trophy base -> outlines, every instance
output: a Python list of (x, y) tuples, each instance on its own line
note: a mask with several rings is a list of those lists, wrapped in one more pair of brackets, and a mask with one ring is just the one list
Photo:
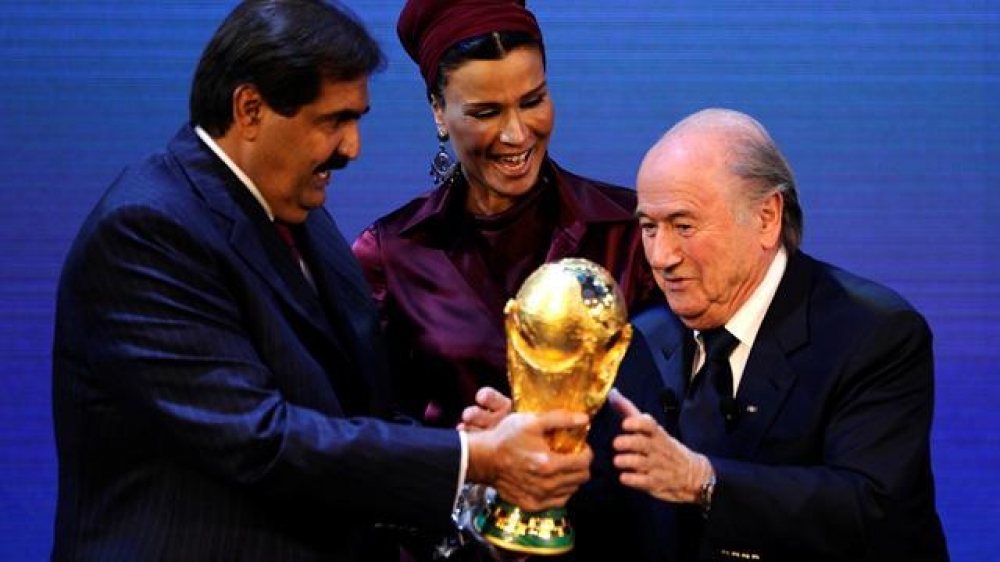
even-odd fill
[(535, 555), (558, 555), (572, 550), (574, 545), (574, 534), (564, 508), (535, 512), (528, 512), (496, 496), (475, 518), (474, 523), (475, 531), (492, 544), (506, 550)]

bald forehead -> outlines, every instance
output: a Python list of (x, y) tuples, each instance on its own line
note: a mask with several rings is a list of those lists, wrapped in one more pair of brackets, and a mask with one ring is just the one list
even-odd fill
[(689, 116), (679, 122), (666, 133), (663, 140), (675, 135), (686, 134), (732, 136), (749, 136), (761, 139), (766, 138), (767, 134), (763, 126), (749, 115), (733, 110), (712, 108), (700, 111)]
[(669, 162), (676, 162), (679, 158), (685, 161), (699, 160), (706, 164), (724, 164), (737, 146), (754, 141), (765, 141), (769, 138), (764, 128), (750, 116), (736, 111), (725, 109), (706, 109), (686, 117), (669, 130), (647, 153), (640, 168), (640, 180), (645, 174), (656, 173), (657, 169)]

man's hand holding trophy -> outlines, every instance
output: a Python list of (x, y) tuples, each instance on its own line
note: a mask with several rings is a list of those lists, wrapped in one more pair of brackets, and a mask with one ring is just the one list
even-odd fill
[[(527, 278), (515, 297), (505, 306), (505, 329), (507, 340), (508, 374), (513, 401), (493, 389), (482, 389), (477, 396), (477, 404), (464, 412), (461, 428), (471, 431), (496, 425), (513, 410), (518, 413), (561, 411), (592, 417), (604, 404), (632, 336), (623, 297), (612, 276), (597, 264), (581, 258), (568, 258), (541, 266)], [(574, 535), (564, 508), (528, 512), (499, 494), (479, 490), (469, 490), (464, 519), (459, 524), (490, 544), (512, 553), (550, 555), (563, 553), (573, 549)], [(574, 430), (555, 430), (544, 434), (553, 453), (575, 452), (585, 447), (589, 423)]]

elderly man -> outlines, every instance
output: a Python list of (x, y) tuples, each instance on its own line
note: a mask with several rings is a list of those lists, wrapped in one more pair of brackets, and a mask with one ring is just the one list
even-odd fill
[[(923, 317), (894, 291), (805, 255), (801, 250), (802, 215), (791, 170), (765, 129), (751, 117), (734, 111), (713, 109), (693, 114), (671, 129), (646, 155), (638, 175), (638, 208), (646, 256), (670, 307), (643, 312), (634, 320), (642, 336), (635, 339), (649, 360), (623, 363), (612, 404), (624, 418), (614, 445), (621, 482), (676, 508), (681, 559), (838, 560), (947, 560), (946, 544), (935, 508), (929, 442), (933, 400), (932, 335)], [(639, 366), (657, 362), (659, 380)]]

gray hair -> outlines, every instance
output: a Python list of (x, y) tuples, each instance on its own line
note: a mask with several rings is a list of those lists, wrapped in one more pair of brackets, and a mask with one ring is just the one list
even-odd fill
[(781, 232), (781, 242), (790, 254), (796, 252), (801, 244), (803, 233), (803, 215), (792, 170), (776, 144), (762, 125), (749, 115), (733, 110), (717, 108), (712, 108), (699, 111), (681, 120), (664, 135), (664, 139), (693, 129), (702, 130), (708, 129), (716, 131), (727, 138), (727, 157), (730, 172), (745, 181), (745, 201), (750, 202), (761, 201), (775, 193), (781, 193), (783, 205)]
[(795, 253), (801, 244), (803, 233), (803, 214), (799, 201), (794, 175), (785, 158), (767, 132), (758, 124), (760, 134), (740, 135), (731, 148), (732, 154), (729, 168), (734, 175), (745, 180), (748, 198), (752, 201), (760, 201), (776, 193), (781, 193), (783, 207), (781, 231), (782, 243), (789, 253)]

